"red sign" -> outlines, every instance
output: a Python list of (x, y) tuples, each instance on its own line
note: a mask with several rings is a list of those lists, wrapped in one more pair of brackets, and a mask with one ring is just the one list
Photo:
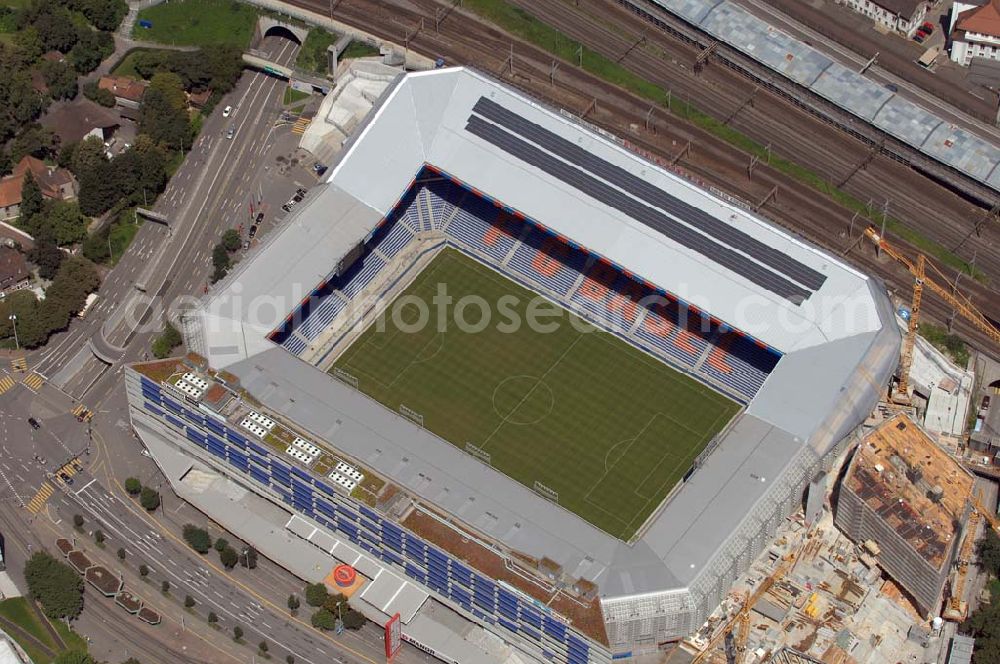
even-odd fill
[(396, 613), (385, 625), (385, 650), (387, 658), (392, 659), (398, 652), (402, 644), (400, 614)]

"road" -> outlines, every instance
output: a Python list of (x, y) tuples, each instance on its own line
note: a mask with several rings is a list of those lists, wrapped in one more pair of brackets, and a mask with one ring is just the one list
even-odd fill
[[(32, 367), (76, 398), (83, 399), (96, 379), (109, 367), (94, 357), (85, 344), (104, 327), (106, 339), (115, 346), (123, 347), (139, 327), (144, 334), (162, 329), (163, 313), (178, 294), (196, 295), (206, 288), (211, 267), (211, 250), (221, 234), (247, 205), (261, 159), (267, 149), (281, 105), (285, 82), (258, 72), (247, 72), (215, 112), (206, 120), (201, 135), (153, 209), (171, 219), (170, 227), (146, 221), (122, 259), (101, 286), (98, 303), (83, 321), (76, 321), (69, 331), (53, 339)], [(293, 62), (296, 52), (294, 42), (271, 36), (263, 41), (259, 48), (281, 63)], [(231, 104), (235, 110), (229, 119), (222, 117), (221, 108)], [(227, 128), (235, 128), (234, 139), (224, 138)], [(137, 284), (145, 288), (145, 293), (137, 291)]]
[[(124, 391), (121, 380), (88, 427), (69, 414), (74, 401), (48, 384), (33, 392), (21, 383), (0, 396), (0, 504), (0, 528), (7, 538), (8, 567), (17, 577), (26, 557), (42, 546), (51, 550), (56, 537), (69, 537), (94, 560), (122, 573), (126, 586), (164, 615), (163, 625), (151, 628), (129, 619), (115, 605), (91, 592), (78, 629), (92, 639), (94, 653), (102, 657), (122, 659), (125, 648), (145, 662), (246, 661), (261, 640), (267, 641), (272, 655), (292, 654), (297, 662), (316, 664), (331, 662), (372, 663), (382, 660), (382, 631), (374, 625), (336, 637), (316, 631), (308, 623), (308, 608), (293, 618), (287, 610), (286, 599), (293, 592), (301, 597), (303, 582), (262, 557), (256, 570), (223, 569), (214, 551), (203, 557), (194, 552), (179, 538), (183, 523), (206, 525), (217, 535), (225, 533), (170, 493), (152, 462), (138, 454), (139, 444), (130, 434)], [(139, 477), (146, 486), (160, 487), (163, 503), (157, 513), (148, 513), (126, 495), (122, 486), (125, 476)], [(431, 657), (406, 645), (400, 661), (410, 664), (432, 661)], [(66, 470), (72, 485), (57, 477), (71, 459), (79, 459), (82, 471)], [(228, 636), (237, 623), (245, 632), (244, 643), (236, 643)], [(102, 547), (97, 546), (91, 534), (99, 528), (107, 537)], [(218, 630), (210, 626), (205, 619), (210, 610), (219, 616)], [(71, 524), (76, 513), (84, 517), (84, 526), (76, 531)], [(196, 607), (186, 611), (182, 604), (188, 594), (196, 600)], [(41, 421), (38, 431), (26, 424), (28, 415)], [(140, 563), (151, 569), (146, 579), (137, 574)], [(170, 582), (169, 596), (159, 590), (163, 580)], [(124, 562), (115, 555), (120, 546), (126, 550)]]

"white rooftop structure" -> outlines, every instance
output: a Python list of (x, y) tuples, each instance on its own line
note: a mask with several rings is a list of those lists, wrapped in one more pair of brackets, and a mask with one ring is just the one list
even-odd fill
[[(469, 69), (456, 68), (409, 74), (396, 80), (332, 167), (326, 184), (311, 191), (286, 225), (273, 233), (185, 318), (184, 331), (190, 349), (206, 357), (214, 368), (228, 368), (267, 410), (297, 424), (310, 437), (365, 463), (368, 468), (516, 551), (557, 561), (569, 574), (597, 583), (611, 652), (622, 652), (651, 634), (654, 642), (676, 638), (696, 629), (767, 543), (782, 519), (798, 507), (805, 486), (871, 410), (897, 362), (900, 336), (882, 284), (755, 215), (632, 153), (614, 139)], [(784, 353), (756, 396), (728, 428), (716, 448), (655, 515), (635, 542), (624, 543), (551, 503), (269, 341), (265, 336), (285, 319), (387, 215), (425, 165), (479, 189), (493, 199)]]

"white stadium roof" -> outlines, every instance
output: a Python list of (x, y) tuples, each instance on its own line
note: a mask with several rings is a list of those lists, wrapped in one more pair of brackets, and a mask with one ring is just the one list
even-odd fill
[[(431, 503), (450, 495), (444, 509), (462, 507), (461, 518), (519, 552), (556, 559), (567, 571), (598, 582), (608, 621), (627, 620), (630, 608), (615, 609), (615, 599), (690, 589), (694, 617), (718, 594), (714, 578), (740, 567), (746, 539), (772, 526), (749, 521), (800, 499), (801, 489), (829, 451), (868, 415), (898, 358), (899, 336), (883, 286), (833, 257), (673, 173), (642, 159), (615, 141), (474, 71), (460, 68), (408, 74), (395, 82), (349, 144), (323, 186), (315, 188), (285, 226), (275, 231), (184, 320), (189, 346), (217, 368), (228, 367), (262, 403)], [(479, 463), (264, 338), (394, 206), (423, 166), (431, 165), (785, 353), (755, 398), (725, 433), (718, 447), (654, 517), (637, 542), (626, 545)]]

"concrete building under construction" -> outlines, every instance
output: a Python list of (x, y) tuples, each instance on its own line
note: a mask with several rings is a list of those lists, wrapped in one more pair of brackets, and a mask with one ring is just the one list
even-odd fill
[(903, 414), (885, 422), (867, 436), (855, 454), (840, 488), (835, 514), (835, 524), (855, 542), (866, 546), (886, 572), (911, 595), (921, 613), (928, 616), (936, 612), (970, 509), (970, 498), (974, 477), (933, 442), (923, 430)]

